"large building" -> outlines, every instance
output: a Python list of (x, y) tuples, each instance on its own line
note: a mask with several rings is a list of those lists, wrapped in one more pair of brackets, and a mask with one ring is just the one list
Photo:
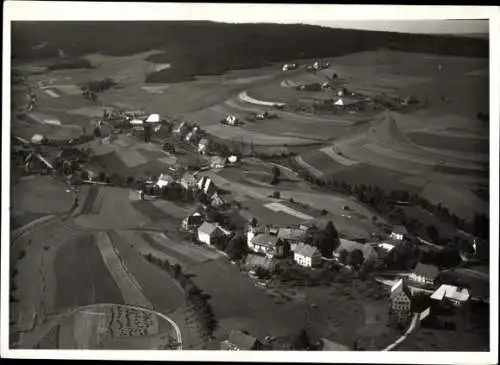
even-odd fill
[(399, 323), (404, 324), (408, 323), (411, 319), (412, 301), (412, 295), (410, 290), (406, 283), (402, 278), (391, 288), (390, 307), (390, 313)]
[(302, 266), (307, 267), (318, 267), (321, 263), (322, 257), (320, 251), (316, 247), (301, 243), (300, 243), (295, 247), (294, 254), (294, 259), (296, 263)]

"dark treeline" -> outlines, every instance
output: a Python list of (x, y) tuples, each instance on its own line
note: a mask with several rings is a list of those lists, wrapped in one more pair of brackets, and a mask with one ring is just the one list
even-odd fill
[[(13, 22), (13, 58), (20, 60), (28, 60), (57, 57), (60, 48), (70, 57), (76, 57), (95, 52), (119, 56), (156, 49), (165, 51), (165, 54), (150, 55), (149, 61), (161, 63), (166, 62), (172, 63), (173, 67), (151, 74), (148, 81), (181, 81), (194, 75), (219, 74), (231, 69), (259, 67), (269, 63), (301, 58), (333, 57), (355, 52), (384, 48), (402, 51), (432, 53), (461, 56), (488, 57), (488, 40), (453, 36), (396, 33), (326, 28), (308, 25), (250, 24), (229, 24), (209, 22)], [(33, 47), (45, 43), (44, 47)]]

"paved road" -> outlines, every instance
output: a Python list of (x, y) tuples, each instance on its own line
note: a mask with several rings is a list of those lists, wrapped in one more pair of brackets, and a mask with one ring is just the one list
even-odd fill
[(388, 346), (384, 349), (381, 351), (389, 351), (393, 349), (398, 345), (404, 341), (407, 337), (410, 334), (414, 331), (417, 325), (418, 321), (419, 314), (418, 313), (414, 313), (411, 323), (404, 335), (403, 335), (390, 345)]

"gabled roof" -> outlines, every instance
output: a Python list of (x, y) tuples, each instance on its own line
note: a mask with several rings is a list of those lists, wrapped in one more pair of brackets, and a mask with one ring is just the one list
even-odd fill
[(447, 298), (460, 301), (467, 301), (470, 296), (469, 292), (467, 288), (459, 288), (453, 285), (443, 284), (431, 295), (431, 298), (437, 300), (443, 300), (443, 298)]
[(319, 250), (315, 247), (307, 244), (299, 243), (295, 248), (294, 252), (299, 255), (312, 258), (315, 255), (320, 254)]
[(408, 234), (408, 232), (405, 226), (399, 225), (395, 225), (397, 226), (393, 226), (392, 231), (393, 233), (400, 234), (404, 234), (402, 235)]
[(228, 340), (229, 342), (237, 347), (242, 350), (253, 350), (258, 342), (257, 338), (239, 331), (231, 331), (229, 335)]
[(210, 235), (217, 230), (219, 230), (219, 228), (214, 224), (206, 222), (205, 222), (198, 228), (198, 232), (204, 233)]
[(282, 239), (299, 241), (305, 239), (306, 233), (306, 231), (302, 229), (298, 228), (280, 228), (277, 236)]
[(405, 293), (411, 300), (411, 291), (408, 286), (405, 280), (403, 279), (399, 279), (391, 288), (391, 298), (392, 298), (402, 293)]
[(252, 239), (251, 243), (255, 245), (261, 245), (270, 246), (270, 247), (274, 246), (278, 243), (279, 239), (277, 236), (275, 236), (265, 233), (260, 233), (262, 234), (258, 234)]
[(436, 266), (420, 263), (418, 263), (414, 270), (413, 269), (414, 274), (424, 277), (428, 279), (433, 280), (438, 276), (440, 272), (438, 268)]
[(203, 221), (203, 219), (201, 215), (194, 213), (196, 214), (191, 215), (187, 217), (186, 216), (186, 221), (188, 225), (195, 224), (201, 224)]

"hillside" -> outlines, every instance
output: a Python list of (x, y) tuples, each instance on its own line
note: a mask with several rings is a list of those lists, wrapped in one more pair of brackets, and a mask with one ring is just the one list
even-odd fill
[(173, 67), (150, 74), (147, 82), (177, 82), (189, 79), (194, 75), (212, 75), (221, 74), (230, 69), (237, 69), (258, 67), (270, 63), (302, 58), (332, 57), (357, 52), (385, 48), (402, 51), (477, 57), (488, 57), (488, 40), (462, 37), (396, 33), (327, 28), (307, 25), (257, 24), (229, 24), (209, 22), (127, 22), (13, 22), (13, 58), (16, 63), (57, 57), (60, 48), (69, 56), (80, 56), (91, 53), (120, 56), (156, 49), (165, 52), (150, 56), (149, 61), (160, 63), (170, 62)]

